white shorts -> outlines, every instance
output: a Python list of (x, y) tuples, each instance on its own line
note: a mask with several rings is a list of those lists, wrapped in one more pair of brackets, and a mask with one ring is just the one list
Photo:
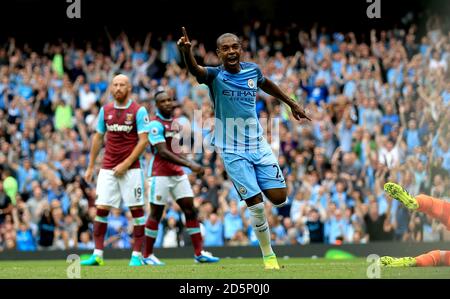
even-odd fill
[(181, 176), (154, 176), (148, 178), (149, 186), (149, 199), (150, 203), (158, 205), (166, 205), (169, 201), (169, 194), (175, 200), (188, 197), (193, 197), (193, 192), (187, 175), (185, 174)]
[(116, 177), (113, 175), (114, 171), (109, 169), (101, 169), (98, 176), (96, 194), (97, 194), (97, 198), (95, 202), (96, 205), (102, 205), (117, 208), (121, 208), (121, 199), (123, 199), (124, 204), (129, 207), (136, 206), (144, 206), (144, 177), (141, 169), (129, 169), (122, 177)]

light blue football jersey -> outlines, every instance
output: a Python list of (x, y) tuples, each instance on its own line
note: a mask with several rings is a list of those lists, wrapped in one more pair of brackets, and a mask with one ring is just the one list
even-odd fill
[(206, 78), (203, 79), (199, 78), (199, 82), (207, 84), (209, 88), (214, 107), (215, 115), (215, 129), (212, 144), (222, 151), (227, 152), (241, 152), (258, 151), (263, 145), (263, 130), (256, 113), (256, 99), (258, 87), (265, 80), (260, 69), (256, 64), (247, 62), (240, 62), (241, 69), (239, 73), (233, 74), (226, 71), (223, 66), (213, 67), (206, 67), (207, 73)]

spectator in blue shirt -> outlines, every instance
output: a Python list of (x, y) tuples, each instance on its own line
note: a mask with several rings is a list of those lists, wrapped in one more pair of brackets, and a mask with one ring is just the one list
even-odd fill
[(311, 86), (312, 85), (303, 85), (305, 84), (304, 80), (301, 80), (301, 82), (300, 87), (306, 92), (307, 98), (307, 102), (310, 103), (314, 103), (318, 106), (320, 106), (322, 102), (327, 103), (328, 97), (328, 89), (323, 78), (319, 78), (315, 80), (315, 85)]
[(351, 223), (350, 225), (343, 216), (342, 214), (342, 210), (340, 209), (336, 209), (334, 215), (330, 217), (328, 221), (329, 229), (328, 240), (330, 244), (335, 244), (339, 240), (344, 240), (347, 235), (349, 234), (349, 230), (351, 229)]
[(340, 145), (341, 150), (345, 153), (347, 152), (351, 152), (352, 150), (352, 139), (353, 133), (356, 129), (356, 127), (353, 123), (352, 119), (348, 117), (347, 117), (340, 122), (338, 126), (338, 138)]
[(37, 248), (35, 240), (32, 231), (26, 223), (22, 222), (19, 225), (19, 229), (16, 234), (16, 246), (17, 250), (22, 251), (36, 251)]
[(129, 243), (127, 239), (127, 234), (128, 222), (127, 218), (123, 215), (122, 210), (114, 207), (108, 217), (107, 233), (108, 237), (106, 241), (107, 244), (111, 244), (112, 248), (128, 248)]
[(385, 111), (385, 112), (381, 119), (382, 131), (383, 135), (389, 135), (393, 128), (394, 127), (399, 125), (400, 123), (399, 115), (395, 113), (394, 112), (393, 106), (392, 102), (386, 102), (384, 107)]
[(223, 246), (224, 244), (224, 226), (222, 222), (215, 213), (212, 213), (207, 220), (204, 221), (205, 234), (204, 239), (204, 245), (205, 247), (212, 246)]
[(407, 147), (409, 155), (413, 153), (415, 148), (421, 146), (421, 137), (419, 133), (419, 131), (417, 127), (417, 122), (415, 119), (411, 119), (408, 123), (408, 127), (405, 131), (404, 133), (404, 137), (406, 140)]
[(93, 250), (95, 246), (94, 242), (90, 239), (90, 235), (89, 232), (85, 231), (80, 234), (80, 240), (77, 245), (78, 245), (78, 249), (83, 250)]
[(18, 166), (20, 165), (13, 163), (12, 162), (12, 166), (15, 171), (17, 171), (19, 188), (19, 192), (22, 193), (28, 193), (32, 191), (32, 181), (37, 180), (38, 180), (39, 176), (37, 170), (32, 167), (30, 159), (26, 156), (23, 161), (23, 165)]
[(224, 221), (223, 219), (224, 227), (224, 236), (226, 241), (228, 241), (234, 238), (235, 234), (239, 231), (244, 229), (244, 223), (242, 219), (238, 209), (237, 202), (233, 200), (229, 202), (229, 210), (224, 213)]

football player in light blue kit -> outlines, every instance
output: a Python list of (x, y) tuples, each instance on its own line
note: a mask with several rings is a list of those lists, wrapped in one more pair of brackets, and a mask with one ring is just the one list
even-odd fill
[(256, 95), (259, 88), (290, 106), (293, 116), (298, 120), (304, 118), (310, 120), (301, 106), (294, 100), (289, 97), (274, 83), (263, 76), (258, 66), (253, 63), (240, 62), (241, 46), (239, 39), (236, 35), (228, 33), (221, 35), (217, 40), (217, 54), (223, 64), (218, 67), (203, 67), (198, 65), (191, 51), (191, 43), (183, 26), (183, 35), (177, 43), (190, 73), (194, 75), (200, 83), (208, 84), (215, 111), (215, 127), (213, 144), (220, 153), (226, 170), (238, 192), (249, 208), (251, 224), (258, 239), (262, 251), (265, 269), (279, 269), (277, 259), (271, 247), (269, 226), (264, 211), (263, 198), (261, 192), (277, 207), (285, 206), (287, 199), (287, 193), (286, 184), (276, 159), (263, 135), (263, 130), (256, 115)]

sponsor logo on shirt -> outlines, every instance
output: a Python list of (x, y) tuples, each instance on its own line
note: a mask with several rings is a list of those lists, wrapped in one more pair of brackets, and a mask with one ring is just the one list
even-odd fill
[(108, 131), (115, 132), (123, 132), (130, 133), (133, 128), (133, 126), (131, 125), (121, 125), (117, 124), (109, 125), (107, 124), (106, 126)]

